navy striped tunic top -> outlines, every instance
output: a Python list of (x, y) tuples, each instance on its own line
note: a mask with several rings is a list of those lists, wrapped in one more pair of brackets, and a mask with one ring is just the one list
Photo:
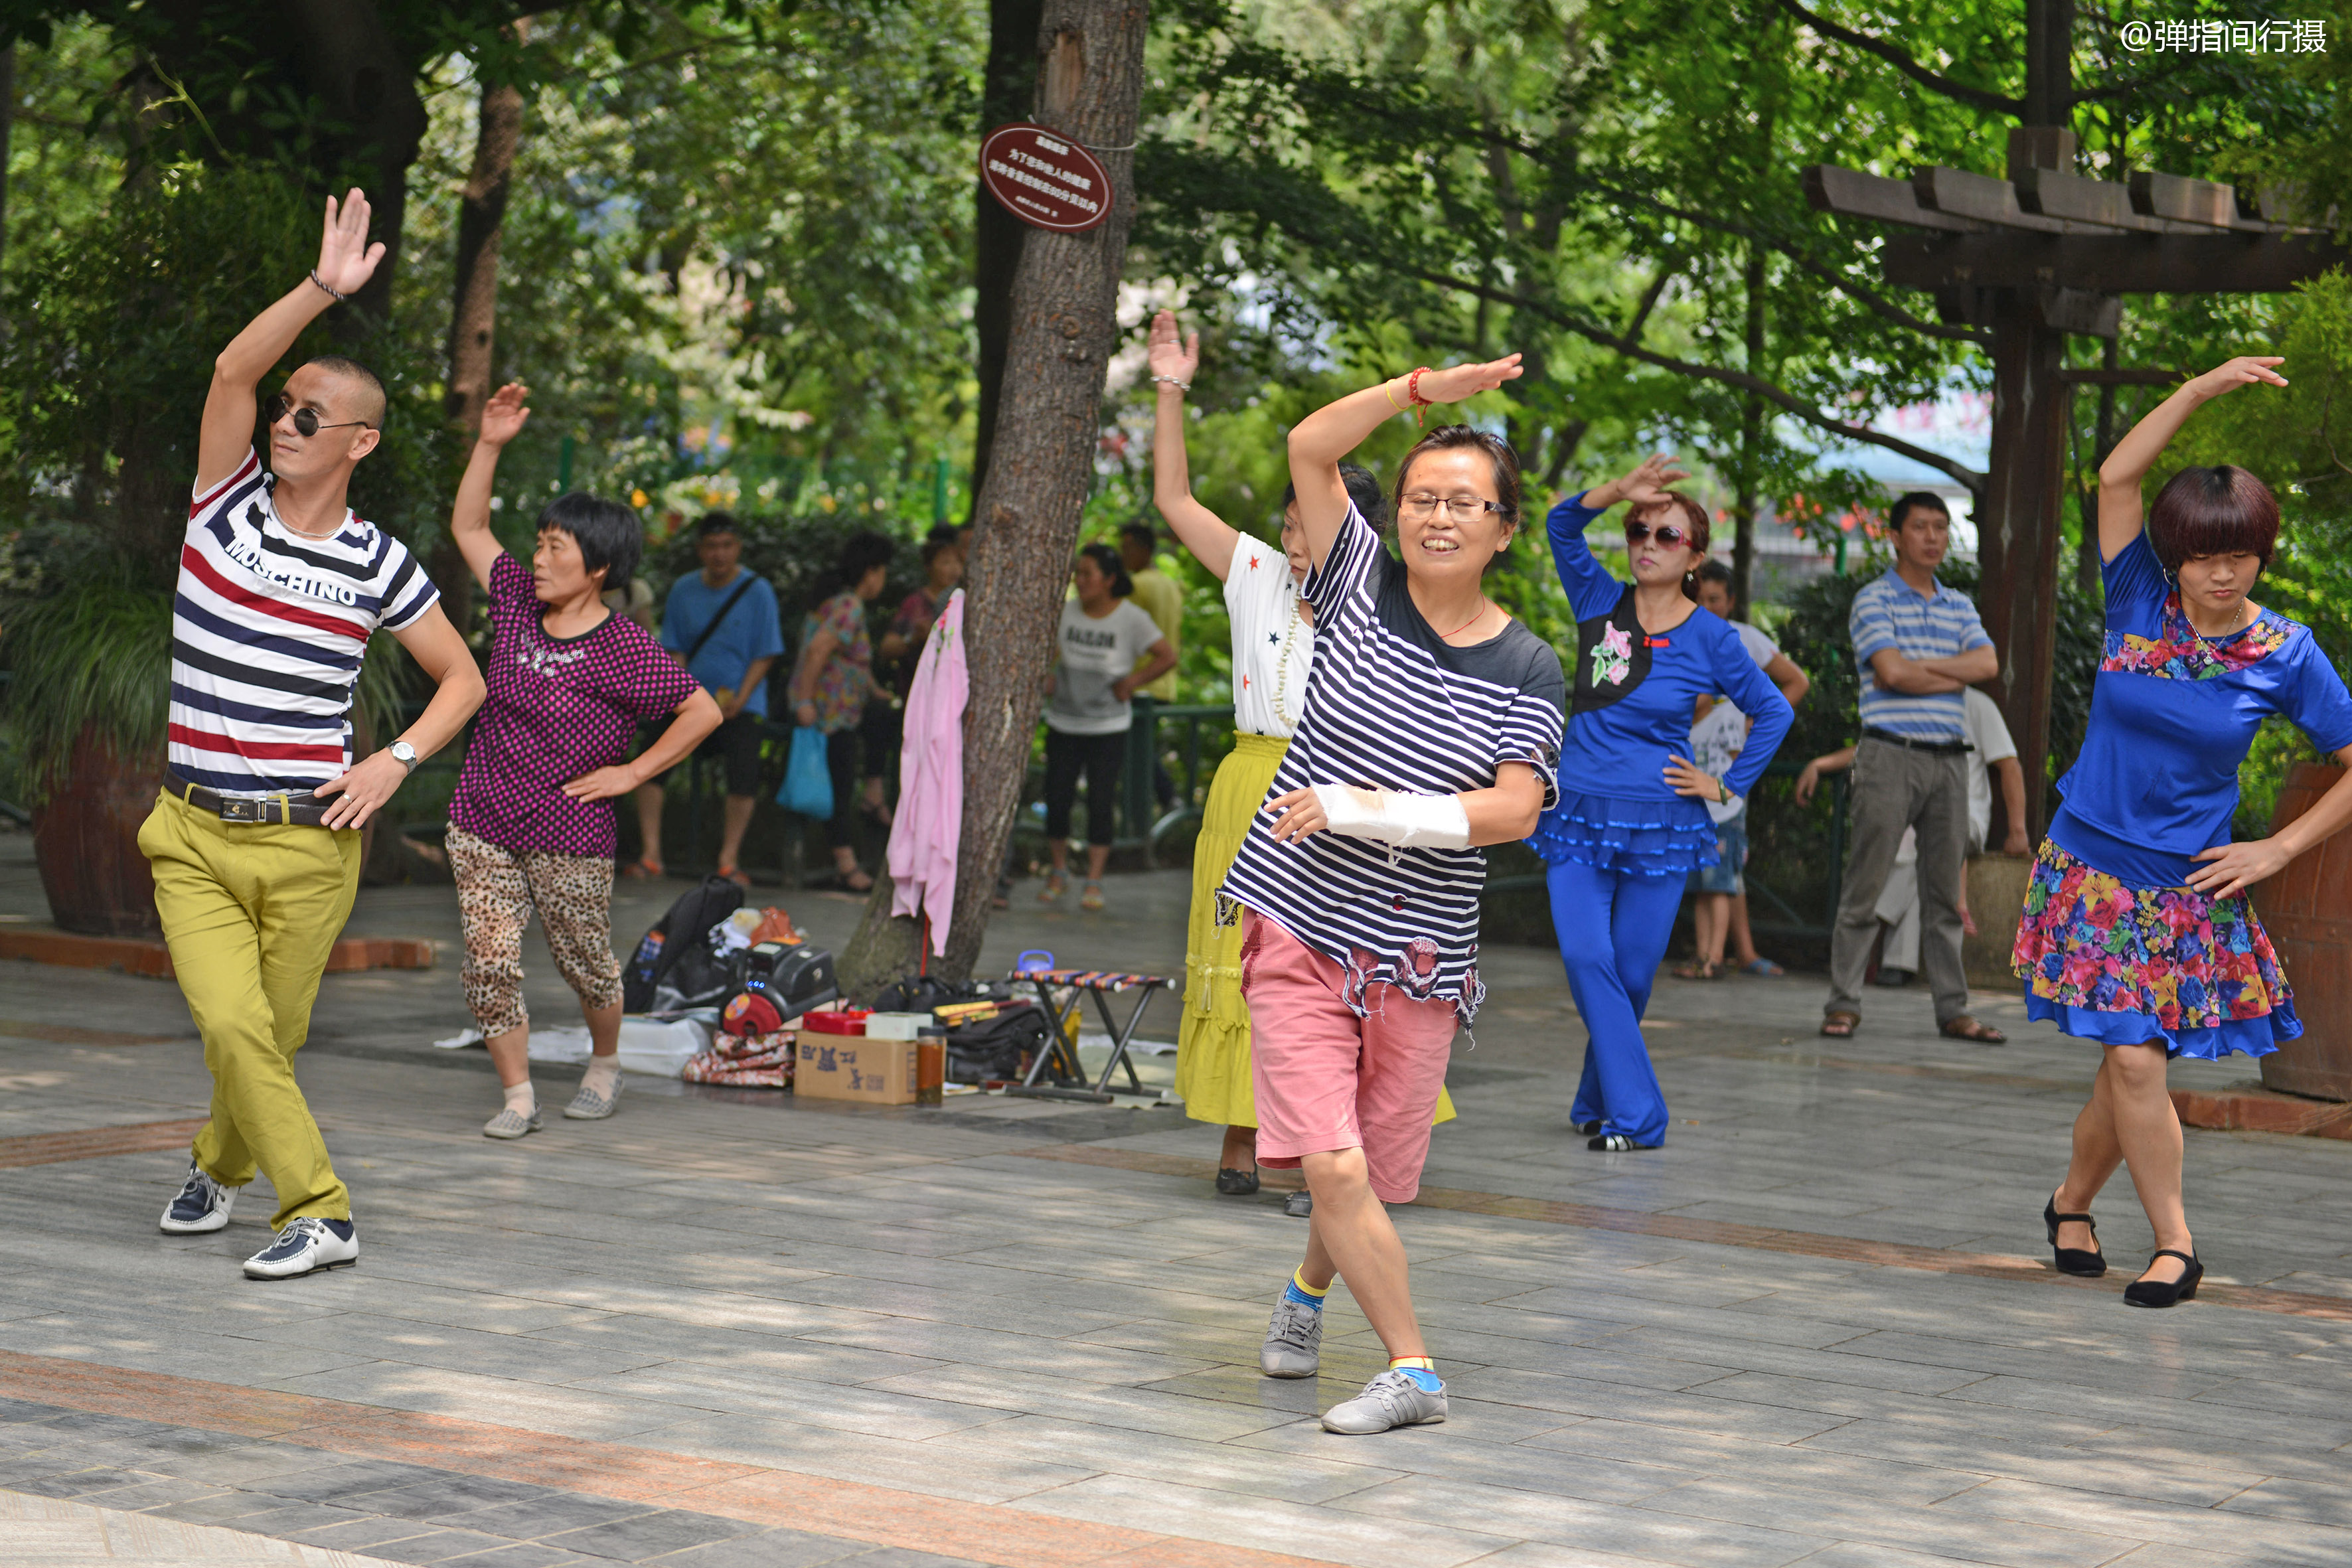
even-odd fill
[[(1555, 801), (1567, 689), (1558, 652), (1516, 620), (1496, 637), (1468, 647), (1447, 646), (1412, 604), (1403, 565), (1385, 551), (1377, 533), (1351, 506), (1323, 565), (1308, 575), (1301, 595), (1316, 610), (1316, 644), (1305, 711), (1267, 798), (1317, 784), (1342, 784), (1424, 794), (1454, 794), (1493, 787), (1501, 762), (1529, 763), (1540, 776), (1547, 808)], [(1219, 893), (1222, 915), (1230, 920), (1239, 906), (1258, 911), (1347, 970), (1347, 1002), (1362, 1015), (1369, 985), (1389, 982), (1413, 998), (1450, 998), (1466, 1026), (1484, 997), (1477, 969), (1479, 898), (1487, 865), (1483, 849), (1402, 848), (1325, 831), (1286, 845), (1271, 837), (1277, 813), (1262, 805)]]

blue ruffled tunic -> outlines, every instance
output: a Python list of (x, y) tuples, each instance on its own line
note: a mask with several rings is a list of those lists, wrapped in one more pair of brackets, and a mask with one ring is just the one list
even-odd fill
[[(1683, 878), (1692, 868), (1717, 864), (1717, 831), (1702, 801), (1675, 794), (1662, 775), (1670, 755), (1690, 756), (1689, 736), (1697, 698), (1724, 694), (1755, 721), (1747, 746), (1725, 781), (1733, 794), (1746, 795), (1762, 774), (1793, 721), (1790, 705), (1752, 660), (1728, 623), (1697, 605), (1683, 624), (1650, 640), (1651, 667), (1642, 684), (1612, 705), (1570, 717), (1561, 755), (1559, 800), (1527, 842), (1547, 863), (1576, 862), (1626, 875)], [(1559, 502), (1546, 520), (1558, 574), (1580, 622), (1611, 615), (1627, 586), (1602, 569), (1584, 540), (1584, 529), (1599, 513), (1579, 495)]]
[(2303, 1033), (2283, 967), (2245, 892), (2218, 901), (2185, 885), (2201, 850), (2230, 842), (2241, 768), (2262, 721), (2274, 713), (2291, 719), (2327, 754), (2352, 744), (2352, 694), (2307, 627), (2266, 609), (2242, 632), (2208, 638), (2195, 631), (2143, 531), (2104, 564), (2105, 639), (2081, 755), (2058, 785), (2065, 802), (2050, 826), (2028, 889), (2012, 958), (2031, 1017), (2053, 1021), (2065, 1034), (2113, 1045), (2163, 1041), (2168, 1055), (2219, 1059), (2233, 1052), (2263, 1057)]

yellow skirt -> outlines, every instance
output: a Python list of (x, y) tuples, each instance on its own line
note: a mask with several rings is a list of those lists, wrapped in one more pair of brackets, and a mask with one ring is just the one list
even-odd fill
[[(1289, 742), (1285, 739), (1236, 732), (1234, 748), (1215, 772), (1194, 849), (1184, 998), (1174, 1085), (1190, 1119), (1215, 1124), (1253, 1127), (1257, 1125), (1252, 1082), (1251, 1019), (1241, 988), (1241, 923), (1215, 924), (1216, 890), (1224, 879), (1269, 790)], [(1444, 1122), (1456, 1115), (1449, 1096), (1442, 1089), (1433, 1122)]]

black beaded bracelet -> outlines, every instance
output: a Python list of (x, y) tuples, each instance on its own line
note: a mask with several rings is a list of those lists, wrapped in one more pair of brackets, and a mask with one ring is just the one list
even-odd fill
[(325, 282), (315, 267), (308, 273), (309, 280), (340, 302), (348, 300), (350, 296), (335, 289)]

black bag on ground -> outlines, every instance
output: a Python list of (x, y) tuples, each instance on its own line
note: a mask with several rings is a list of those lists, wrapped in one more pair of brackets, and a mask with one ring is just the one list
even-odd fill
[(643, 1014), (654, 1005), (656, 988), (693, 952), (707, 960), (712, 957), (707, 939), (710, 928), (731, 915), (743, 905), (744, 889), (730, 879), (713, 875), (680, 897), (644, 937), (624, 972), (624, 1011)]
[(1048, 1025), (1045, 1013), (1032, 1005), (1008, 1008), (991, 1018), (956, 1027), (946, 1032), (946, 1080), (964, 1084), (1015, 1079), (1021, 1075), (1024, 1057), (1045, 1048)]
[(978, 988), (971, 984), (951, 982), (927, 975), (911, 975), (890, 983), (880, 988), (872, 1005), (876, 1011), (929, 1013), (937, 1007), (977, 999)]

